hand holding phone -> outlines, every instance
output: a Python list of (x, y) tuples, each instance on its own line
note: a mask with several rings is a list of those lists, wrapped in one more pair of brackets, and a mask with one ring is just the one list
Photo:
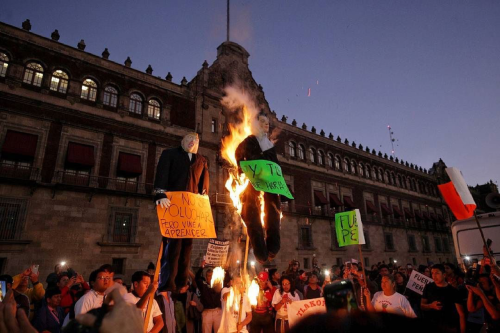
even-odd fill
[(39, 270), (39, 265), (32, 265), (31, 270), (32, 273), (34, 274), (38, 274)]

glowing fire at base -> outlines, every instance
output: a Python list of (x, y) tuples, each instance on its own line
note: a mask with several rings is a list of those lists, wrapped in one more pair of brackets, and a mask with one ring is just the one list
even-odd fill
[(213, 269), (213, 273), (211, 281), (211, 287), (212, 289), (214, 285), (219, 283), (222, 284), (223, 284), (225, 273), (224, 269), (221, 267), (217, 267)]
[(248, 297), (249, 301), (252, 306), (256, 306), (257, 304), (257, 300), (259, 292), (259, 287), (258, 283), (254, 280), (252, 280), (252, 282), (248, 290)]

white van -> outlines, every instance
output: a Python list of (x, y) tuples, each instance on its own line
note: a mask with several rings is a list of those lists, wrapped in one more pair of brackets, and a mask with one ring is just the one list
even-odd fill
[[(466, 257), (471, 258), (468, 260), (476, 259), (481, 260), (483, 257), (483, 242), (475, 218), (473, 217), (465, 220), (455, 221), (451, 226), (457, 260), (460, 265)], [(496, 259), (498, 263), (500, 251), (500, 212), (495, 212), (493, 213), (486, 213), (477, 216), (484, 234), (485, 239), (491, 239), (492, 241), (491, 250), (493, 255), (497, 254)]]

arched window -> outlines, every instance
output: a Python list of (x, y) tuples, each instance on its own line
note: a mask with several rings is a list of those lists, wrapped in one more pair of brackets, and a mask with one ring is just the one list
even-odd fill
[(312, 163), (316, 163), (316, 152), (314, 148), (310, 148), (309, 150), (309, 154), (310, 160)]
[(350, 163), (348, 159), (346, 158), (344, 158), (344, 171), (348, 173), (350, 173)]
[(385, 171), (384, 174), (384, 179), (385, 183), (386, 183), (390, 184), (391, 182), (391, 181), (388, 171)]
[(336, 170), (340, 170), (341, 168), (341, 166), (340, 157), (336, 155), (335, 158), (335, 168)]
[(397, 186), (396, 179), (396, 177), (394, 173), (392, 171), (391, 174), (392, 185)]
[(401, 175), (398, 175), (397, 178), (397, 185), (398, 187), (402, 187), (403, 186)]
[(409, 190), (412, 190), (411, 181), (410, 183), (410, 178), (406, 178), (406, 184), (405, 188)]
[(366, 178), (371, 178), (371, 170), (369, 165), (367, 165), (366, 164), (365, 169)]
[(141, 96), (138, 94), (134, 93), (130, 95), (129, 112), (137, 114), (142, 114), (142, 106), (143, 100)]
[(357, 170), (357, 165), (355, 161), (353, 160), (351, 160), (351, 172), (354, 174), (356, 174)]
[(118, 90), (113, 87), (109, 85), (105, 87), (103, 97), (103, 104), (116, 109), (118, 97)]
[(153, 99), (150, 99), (148, 103), (148, 117), (154, 119), (158, 120), (160, 119), (161, 109), (160, 104), (157, 100)]
[(372, 169), (372, 179), (374, 180), (378, 180), (378, 176), (377, 169), (378, 168), (374, 167)]
[(97, 84), (91, 79), (85, 79), (82, 85), (81, 98), (92, 102), (95, 102), (97, 94)]
[(325, 157), (323, 151), (319, 150), (318, 151), (318, 164), (320, 165), (324, 165), (325, 159)]
[(0, 52), (0, 77), (5, 77), (9, 64), (9, 60), (8, 56), (4, 53)]
[(292, 157), (296, 157), (296, 145), (293, 141), (289, 141), (289, 155)]
[(357, 172), (359, 172), (359, 176), (364, 177), (364, 166), (361, 162), (358, 167), (359, 171)]
[(43, 77), (43, 72), (44, 72), (43, 68), (40, 64), (36, 63), (28, 63), (25, 68), (23, 82), (27, 84), (39, 87), (41, 86)]
[(50, 89), (50, 90), (58, 92), (64, 94), (67, 92), (68, 82), (69, 76), (68, 78), (68, 74), (61, 70), (57, 70), (53, 72), (51, 80)]
[(329, 167), (332, 168), (334, 167), (334, 158), (332, 154), (330, 153), (328, 153), (327, 156), (327, 162)]
[(299, 144), (298, 149), (298, 155), (299, 159), (304, 160), (305, 158), (305, 149), (303, 145)]
[(380, 169), (378, 169), (378, 176), (377, 180), (380, 181), (384, 182), (383, 181), (383, 171), (380, 167)]

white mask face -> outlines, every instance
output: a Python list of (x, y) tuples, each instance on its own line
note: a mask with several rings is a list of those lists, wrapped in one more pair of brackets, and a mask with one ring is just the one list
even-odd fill
[(192, 134), (187, 134), (183, 139), (181, 143), (182, 148), (187, 152), (190, 153), (197, 154), (197, 153), (199, 146), (199, 141), (198, 137)]
[(269, 120), (267, 117), (263, 116), (259, 116), (258, 121), (259, 121), (259, 125), (261, 134), (268, 134), (269, 132)]

